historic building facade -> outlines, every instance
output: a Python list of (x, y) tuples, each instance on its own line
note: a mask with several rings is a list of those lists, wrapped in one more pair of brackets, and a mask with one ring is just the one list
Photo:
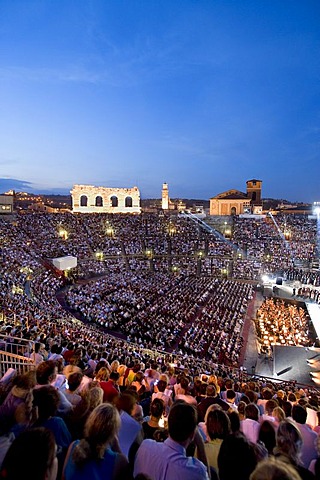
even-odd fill
[(262, 202), (261, 198), (262, 182), (261, 180), (252, 179), (246, 182), (247, 192), (245, 193), (235, 189), (229, 190), (221, 193), (210, 199), (210, 215), (238, 215), (247, 213), (260, 214), (262, 213)]
[(140, 198), (140, 192), (137, 187), (129, 188), (117, 188), (97, 187), (90, 185), (75, 185), (71, 191), (72, 203), (72, 211), (75, 213), (126, 213), (137, 214), (141, 213)]

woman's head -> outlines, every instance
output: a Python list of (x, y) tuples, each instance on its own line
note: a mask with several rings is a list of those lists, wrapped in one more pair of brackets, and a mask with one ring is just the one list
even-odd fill
[(106, 367), (102, 367), (97, 373), (95, 377), (97, 381), (107, 381), (109, 377), (109, 372), (107, 368)]
[(152, 402), (150, 406), (150, 415), (158, 419), (160, 419), (163, 413), (165, 408), (163, 400), (159, 398), (155, 398)]
[(285, 420), (285, 414), (284, 410), (281, 407), (277, 406), (279, 407), (275, 407), (272, 412), (272, 416), (276, 419), (276, 421), (280, 422), (284, 420)]
[(120, 427), (120, 417), (118, 412), (116, 408), (112, 405), (107, 403), (103, 403), (95, 408), (91, 413), (86, 422), (84, 432), (85, 439), (89, 439), (90, 444), (99, 446), (101, 445), (105, 445), (112, 441), (117, 433)]
[(101, 404), (102, 404), (103, 400), (103, 391), (101, 387), (100, 386), (96, 386), (89, 389), (88, 390), (87, 395), (89, 403), (89, 409), (92, 410), (94, 409)]
[(227, 414), (222, 410), (217, 409), (210, 411), (206, 419), (206, 424), (207, 432), (211, 440), (216, 439), (224, 439), (227, 435), (231, 433), (231, 425), (230, 420)]
[(277, 450), (286, 455), (290, 457), (294, 462), (298, 462), (301, 449), (302, 445), (302, 438), (300, 432), (296, 426), (291, 420), (285, 420), (280, 423), (277, 431), (276, 440)]

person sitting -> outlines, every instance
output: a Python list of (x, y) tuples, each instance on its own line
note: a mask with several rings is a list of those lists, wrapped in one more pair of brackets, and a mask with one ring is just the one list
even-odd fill
[[(35, 387), (35, 389), (50, 385), (55, 379), (58, 371), (55, 361), (51, 360), (47, 360), (39, 364), (36, 370), (36, 376), (37, 384)], [(59, 395), (59, 402), (57, 414), (62, 417), (66, 416), (72, 409), (72, 406), (65, 396), (60, 390), (56, 389)]]
[(0, 429), (1, 433), (6, 433), (16, 423), (15, 414), (18, 407), (23, 404), (25, 405), (33, 401), (33, 397), (32, 390), (36, 383), (35, 373), (34, 371), (30, 371), (26, 373), (18, 376), (14, 378), (13, 382), (13, 386), (6, 398), (4, 402), (0, 407)]
[(257, 464), (257, 460), (254, 445), (241, 433), (236, 433), (228, 436), (224, 439), (220, 447), (218, 457), (219, 479), (222, 480), (229, 480), (234, 479), (249, 480), (249, 476), (254, 470)]
[(267, 450), (269, 455), (273, 454), (273, 450), (276, 445), (276, 429), (274, 423), (267, 420), (266, 420), (261, 423), (259, 432), (258, 441), (263, 443), (263, 444)]
[(248, 440), (254, 443), (257, 443), (260, 428), (259, 419), (259, 410), (256, 404), (252, 403), (245, 406), (245, 419), (241, 421), (241, 425), (240, 429), (244, 434)]
[(155, 388), (159, 391), (153, 393), (152, 396), (152, 401), (157, 398), (162, 400), (164, 402), (166, 415), (168, 415), (170, 408), (172, 404), (172, 400), (171, 396), (166, 394), (167, 382), (161, 378)]
[[(125, 480), (131, 478), (128, 461), (120, 451), (119, 446), (114, 442), (120, 426), (120, 417), (116, 408), (112, 405), (103, 403), (94, 409), (87, 420), (83, 439), (77, 440), (70, 445), (64, 466), (63, 475), (63, 480), (85, 480), (93, 478), (97, 480)], [(110, 447), (115, 443), (114, 450)]]
[(38, 415), (38, 419), (34, 422), (33, 427), (43, 427), (49, 429), (54, 435), (56, 443), (59, 449), (58, 459), (59, 465), (59, 472), (61, 473), (64, 460), (67, 450), (72, 440), (72, 438), (64, 420), (56, 415), (59, 403), (59, 395), (57, 390), (51, 386), (45, 386), (34, 390), (34, 400), (33, 404), (37, 409)]
[(276, 446), (274, 450), (274, 454), (276, 458), (281, 460), (284, 462), (289, 464), (295, 468), (299, 474), (302, 480), (315, 479), (314, 475), (303, 466), (300, 461), (300, 458), (303, 442), (301, 434), (295, 423), (293, 421), (286, 419), (279, 424), (276, 436)]
[(190, 444), (194, 438), (197, 425), (197, 412), (193, 405), (178, 401), (174, 403), (170, 410), (168, 418), (168, 423), (169, 437), (162, 443), (158, 443), (154, 440), (148, 439), (144, 440), (138, 450), (134, 465), (134, 478), (139, 474), (143, 474), (149, 476), (154, 480), (166, 480), (182, 478), (185, 480), (204, 480), (209, 478), (205, 465), (196, 458), (186, 456), (186, 449)]
[(293, 406), (292, 411), (292, 417), (295, 422), (300, 432), (303, 441), (301, 451), (301, 463), (305, 468), (309, 468), (310, 462), (318, 457), (316, 446), (317, 437), (317, 433), (312, 430), (306, 423), (307, 417), (307, 412), (305, 408), (298, 404)]
[(163, 400), (159, 398), (155, 398), (152, 402), (150, 406), (150, 417), (149, 421), (142, 422), (143, 435), (144, 439), (154, 439), (154, 434), (157, 430), (161, 429), (159, 422), (161, 418), (165, 411), (165, 406)]
[(205, 415), (207, 410), (210, 405), (215, 404), (219, 405), (223, 410), (228, 411), (229, 407), (229, 405), (225, 402), (227, 401), (222, 400), (219, 395), (217, 395), (216, 389), (214, 385), (208, 385), (206, 388), (206, 397), (202, 399), (197, 408), (198, 410), (199, 420), (200, 422), (204, 421)]
[(273, 410), (278, 406), (277, 402), (273, 399), (269, 399), (271, 400), (267, 400), (264, 406), (264, 413), (260, 416), (259, 420), (261, 424), (263, 421), (267, 421), (274, 422), (275, 420), (272, 414)]
[(81, 384), (83, 376), (83, 374), (79, 372), (75, 372), (71, 374), (70, 374), (68, 378), (68, 388), (64, 393), (64, 394), (70, 403), (74, 406), (78, 405), (81, 401), (82, 399), (78, 392), (78, 390)]
[(218, 472), (218, 456), (221, 445), (223, 441), (231, 432), (231, 425), (230, 420), (228, 416), (223, 410), (219, 409), (215, 409), (210, 411), (206, 417), (206, 425), (207, 435), (210, 439), (209, 442), (205, 443), (205, 452), (208, 460), (208, 464), (212, 467)]

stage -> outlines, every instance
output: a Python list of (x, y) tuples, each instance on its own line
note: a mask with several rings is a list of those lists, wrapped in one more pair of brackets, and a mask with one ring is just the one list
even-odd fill
[[(314, 382), (309, 372), (316, 372), (320, 371), (320, 348), (308, 348), (297, 346), (279, 346), (275, 345), (273, 348), (273, 358), (267, 355), (261, 354), (258, 357), (255, 369), (255, 373), (262, 376), (272, 377), (277, 380), (291, 381), (320, 388), (320, 373), (319, 376), (319, 382), (316, 378)], [(313, 369), (307, 362), (307, 360), (319, 360), (319, 362), (315, 364)]]
[[(250, 374), (250, 361), (252, 374), (254, 370), (257, 375), (269, 377), (277, 380), (292, 381), (303, 384), (312, 386), (320, 389), (320, 348), (309, 347), (273, 345), (273, 351), (271, 355), (260, 353), (254, 361), (253, 357), (254, 347), (251, 348), (251, 355), (247, 351), (247, 361), (245, 366)], [(273, 282), (264, 284), (264, 296), (283, 299), (290, 303), (303, 305), (307, 310), (313, 325), (317, 342), (319, 342), (320, 334), (320, 308), (319, 304), (299, 296), (293, 294), (293, 288), (296, 287), (296, 282), (288, 282), (284, 281), (282, 285), (278, 285)], [(252, 347), (254, 344), (253, 336), (255, 333), (252, 326), (251, 341)], [(308, 364), (307, 359), (316, 362), (312, 365)], [(310, 375), (310, 371), (316, 373), (314, 376)], [(262, 298), (257, 306), (262, 303)]]

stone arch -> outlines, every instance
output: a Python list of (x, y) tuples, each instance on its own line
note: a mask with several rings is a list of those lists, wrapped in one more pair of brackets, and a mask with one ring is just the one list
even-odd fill
[(95, 202), (95, 206), (98, 207), (103, 207), (103, 200), (102, 196), (96, 196)]
[(133, 202), (132, 201), (132, 197), (128, 196), (125, 199), (125, 207), (132, 207)]
[(87, 207), (88, 205), (88, 197), (85, 195), (81, 195), (80, 200), (80, 206), (83, 207)]
[(118, 197), (114, 195), (113, 196), (112, 195), (110, 199), (111, 203), (111, 206), (114, 207), (118, 207)]
[(236, 213), (236, 207), (232, 207), (230, 213), (232, 215), (236, 215), (237, 211)]

